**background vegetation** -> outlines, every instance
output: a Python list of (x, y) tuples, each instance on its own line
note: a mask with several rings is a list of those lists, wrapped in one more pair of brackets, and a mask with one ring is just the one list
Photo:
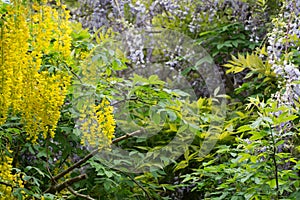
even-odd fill
[[(45, 0), (14, 0), (0, 2), (0, 199), (176, 199), (300, 199), (299, 125), (300, 64), (300, 0), (211, 0), (207, 1), (189, 0), (128, 0), (124, 1), (108, 0), (49, 1)], [(171, 53), (167, 48), (153, 51), (135, 36), (125, 41), (127, 51), (111, 47), (124, 32), (140, 29), (147, 30), (150, 26), (152, 30), (171, 30), (186, 35), (193, 41), (193, 45), (205, 47), (217, 67), (214, 72), (222, 77), (220, 84), (225, 84), (226, 94), (211, 94), (205, 80), (191, 63), (184, 59), (186, 55), (177, 44)], [(170, 83), (154, 75), (142, 77), (139, 71), (141, 67), (149, 69), (157, 63), (178, 72), (174, 79), (183, 76), (193, 87), (195, 99), (184, 91), (172, 88)], [(184, 150), (184, 155), (174, 159), (152, 153), (168, 144), (176, 135), (194, 138), (190, 145), (180, 145), (181, 149), (167, 149), (174, 154)], [(214, 103), (227, 99), (227, 108), (224, 123), (215, 124), (212, 131), (209, 127), (216, 118)], [(201, 156), (204, 138), (214, 130), (218, 131), (217, 143), (207, 155)], [(134, 165), (138, 168), (146, 168), (146, 172), (136, 173), (111, 167), (118, 162), (127, 166)], [(95, 155), (103, 149), (110, 149), (112, 156), (110, 161)], [(111, 149), (111, 144), (131, 152), (127, 158), (115, 149)], [(144, 165), (151, 158), (158, 158), (160, 165)], [(144, 130), (157, 132), (152, 135), (140, 135)], [(125, 107), (130, 116), (121, 115), (120, 109)], [(138, 156), (140, 162), (132, 163), (132, 156)]]

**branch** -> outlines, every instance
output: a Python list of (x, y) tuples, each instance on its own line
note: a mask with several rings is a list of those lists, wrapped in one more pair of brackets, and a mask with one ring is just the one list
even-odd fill
[(132, 137), (136, 135), (138, 135), (144, 132), (144, 130), (138, 130), (131, 133), (128, 133), (120, 137), (113, 140), (112, 143), (113, 144), (117, 143), (121, 141), (130, 137)]
[[(77, 162), (64, 171), (53, 177), (53, 181), (51, 182), (54, 182), (61, 178), (65, 175), (70, 172), (76, 168), (77, 168), (83, 164), (88, 160), (94, 156), (99, 150), (100, 149), (95, 149), (87, 155), (82, 159)], [(117, 143), (121, 141), (130, 137), (132, 137), (141, 133), (145, 131), (143, 130), (137, 130), (139, 131), (132, 132), (120, 137), (113, 140), (112, 143), (113, 144)]]
[(94, 150), (83, 158), (83, 159), (80, 160), (73, 165), (69, 167), (69, 168), (64, 171), (53, 177), (53, 181), (52, 182), (56, 181), (61, 178), (65, 175), (70, 172), (76, 168), (80, 166), (95, 155), (98, 151), (98, 149), (96, 149)]
[[(151, 200), (151, 198), (147, 190), (133, 178), (129, 175), (127, 175), (134, 183), (144, 191), (146, 195), (148, 200)], [(123, 173), (124, 174), (126, 175), (127, 174)]]
[(89, 200), (95, 200), (95, 199), (87, 195), (84, 195), (79, 193), (72, 188), (73, 187), (68, 186), (67, 188), (74, 196)]
[[(83, 164), (88, 160), (94, 156), (99, 150), (100, 149), (95, 149), (83, 158), (67, 169), (57, 175), (53, 177), (51, 176), (52, 185), (44, 192), (47, 193), (52, 193), (59, 192), (64, 189), (67, 188), (73, 195), (84, 198), (90, 200), (94, 200), (91, 197), (84, 195), (78, 193), (70, 187), (69, 186), (74, 183), (86, 178), (87, 178), (87, 175), (85, 174), (69, 179), (60, 184), (56, 185), (57, 184), (57, 180), (61, 178), (68, 173), (77, 168)], [(128, 133), (120, 137), (113, 140), (112, 143), (113, 144), (117, 143), (123, 140), (136, 135), (140, 134), (144, 132), (144, 129), (140, 130), (138, 130), (131, 133)], [(149, 194), (142, 188), (145, 192), (147, 196), (149, 198)]]
[(276, 158), (277, 151), (276, 148), (276, 144), (274, 136), (272, 129), (272, 127), (270, 123), (268, 123), (270, 129), (272, 142), (273, 147), (273, 151), (271, 156), (274, 164), (274, 173), (276, 184), (276, 191), (277, 199), (279, 199), (279, 187), (278, 172), (278, 168)]
[(121, 103), (127, 101), (131, 101), (139, 99), (136, 97), (134, 98), (126, 99), (128, 98), (126, 98), (111, 104), (111, 106), (114, 106)]
[(64, 65), (66, 69), (72, 73), (79, 81), (82, 85), (83, 83), (81, 79), (72, 69), (72, 68), (67, 65), (68, 64), (64, 62), (65, 65)]
[(46, 190), (45, 193), (54, 193), (59, 192), (64, 189), (68, 187), (68, 186), (73, 184), (74, 183), (87, 178), (87, 175), (85, 174), (81, 174), (83, 175), (80, 175), (76, 177), (69, 179), (60, 184), (51, 186), (51, 187)]
[(5, 185), (5, 186), (13, 188), (14, 187), (10, 184), (2, 181), (0, 181), (0, 185)]

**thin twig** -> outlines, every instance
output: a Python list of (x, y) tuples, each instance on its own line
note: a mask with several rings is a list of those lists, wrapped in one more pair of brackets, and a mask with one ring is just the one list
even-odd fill
[(146, 195), (148, 200), (151, 200), (151, 197), (146, 189), (133, 178), (129, 175), (124, 173), (125, 172), (119, 171), (120, 172), (129, 177), (129, 179), (130, 179), (139, 187), (144, 191)]
[(58, 184), (59, 185), (54, 185), (49, 188), (44, 192), (46, 193), (54, 193), (59, 192), (64, 189), (73, 184), (74, 183), (87, 178), (87, 175), (85, 174), (83, 174), (78, 176), (67, 180), (62, 183)]
[(65, 170), (52, 178), (54, 179), (52, 180), (56, 181), (61, 178), (65, 175), (70, 172), (76, 168), (78, 168), (80, 166), (95, 155), (98, 151), (98, 149), (96, 149), (94, 150), (87, 155), (82, 159), (77, 162), (76, 163)]
[(278, 168), (276, 158), (276, 148), (275, 144), (276, 145), (274, 136), (271, 125), (269, 123), (269, 126), (271, 134), (273, 146), (272, 158), (274, 165), (274, 171), (275, 175), (276, 187), (277, 199), (279, 199), (279, 187), (278, 172)]
[[(77, 162), (73, 165), (71, 166), (67, 169), (57, 175), (53, 177), (53, 181), (56, 181), (61, 178), (65, 175), (70, 172), (76, 168), (77, 168), (83, 164), (88, 160), (94, 156), (99, 150), (100, 149), (95, 149), (87, 155), (82, 159)], [(113, 144), (117, 143), (121, 141), (130, 137), (132, 137), (139, 134), (143, 132), (143, 130), (139, 130), (134, 132), (133, 132), (122, 136), (113, 140), (112, 143)]]
[(116, 106), (116, 105), (126, 101), (132, 101), (137, 100), (137, 97), (133, 98), (127, 99), (126, 98), (111, 104), (111, 106)]
[(135, 136), (144, 132), (144, 130), (138, 130), (131, 133), (127, 134), (126, 134), (120, 137), (113, 140), (112, 143), (113, 144), (117, 143), (130, 137), (131, 137)]
[(76, 73), (71, 70), (69, 71), (78, 79), (81, 84), (83, 84), (82, 80), (81, 79)]
[(87, 195), (84, 195), (79, 193), (72, 188), (73, 187), (68, 186), (67, 188), (74, 196), (89, 200), (95, 200), (95, 199)]
[(73, 71), (71, 67), (69, 67), (65, 62), (64, 64), (65, 68), (70, 72), (72, 73), (70, 74), (72, 74), (78, 79), (81, 84), (83, 84), (83, 83), (80, 77)]

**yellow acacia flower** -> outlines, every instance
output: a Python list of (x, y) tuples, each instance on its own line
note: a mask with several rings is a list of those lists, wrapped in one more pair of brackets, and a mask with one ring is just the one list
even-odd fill
[(20, 175), (21, 174), (17, 173), (12, 174), (12, 163), (13, 159), (6, 155), (2, 156), (4, 157), (0, 157), (0, 181), (6, 183), (6, 185), (4, 184), (0, 184), (0, 200), (13, 200), (16, 198), (12, 196), (12, 187), (17, 187), (21, 188), (24, 187), (23, 182), (20, 177)]
[(6, 121), (10, 107), (15, 114), (20, 113), (29, 139), (35, 143), (41, 133), (44, 138), (50, 137), (54, 137), (55, 130), (60, 116), (60, 109), (64, 102), (68, 87), (71, 81), (71, 76), (63, 70), (59, 70), (54, 73), (50, 73), (46, 71), (39, 72), (44, 62), (42, 56), (54, 54), (57, 55), (56, 62), (63, 61), (69, 65), (71, 61), (71, 28), (69, 20), (69, 13), (64, 8), (54, 9), (48, 5), (46, 0), (38, 3), (38, 1), (26, 5), (23, 1), (17, 0), (13, 0), (11, 5), (7, 6), (7, 12), (0, 31), (0, 92), (0, 125)]
[(103, 99), (99, 105), (93, 105), (84, 107), (84, 108), (81, 112), (86, 113), (81, 115), (79, 120), (81, 123), (82, 139), (81, 141), (82, 145), (86, 145), (90, 146), (94, 148), (102, 148), (106, 147), (111, 144), (112, 140), (114, 137), (114, 133), (116, 124), (113, 115), (113, 107), (108, 104), (110, 104), (107, 99)]

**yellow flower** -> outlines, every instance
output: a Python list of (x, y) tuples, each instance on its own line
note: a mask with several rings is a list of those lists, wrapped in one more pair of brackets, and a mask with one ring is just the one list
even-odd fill
[(115, 121), (113, 115), (113, 107), (108, 104), (110, 104), (107, 99), (103, 99), (99, 105), (93, 105), (89, 107), (85, 107), (81, 112), (87, 115), (80, 115), (79, 121), (82, 122), (81, 126), (82, 136), (81, 145), (88, 145), (95, 148), (102, 148), (106, 147), (110, 145), (114, 136), (115, 128)]
[(60, 109), (63, 104), (71, 79), (70, 75), (62, 70), (58, 71), (54, 74), (50, 74), (48, 71), (38, 72), (43, 64), (43, 56), (54, 54), (59, 56), (55, 62), (57, 63), (61, 60), (66, 61), (69, 65), (71, 58), (71, 28), (69, 20), (69, 14), (64, 8), (56, 10), (47, 5), (47, 1), (43, 0), (41, 3), (35, 2), (31, 5), (22, 3), (23, 1), (14, 0), (11, 5), (8, 6), (4, 24), (1, 26), (0, 45), (0, 90), (1, 94), (0, 99), (0, 124), (4, 124), (8, 116), (8, 111), (12, 108), (13, 113), (20, 113), (29, 139), (35, 143), (40, 134), (44, 137), (54, 137), (55, 131), (60, 115)]
[[(12, 163), (13, 159), (6, 155), (4, 155), (4, 156), (0, 158), (0, 180), (8, 184), (7, 185), (1, 184), (0, 185), (0, 192), (2, 192), (1, 197), (0, 195), (0, 200), (13, 200), (16, 198), (12, 196), (12, 187), (20, 187), (20, 188), (24, 187), (23, 182), (20, 177), (20, 175), (21, 174), (17, 173), (12, 174)], [(1, 154), (4, 152), (0, 152)], [(9, 185), (11, 186), (6, 186)]]

